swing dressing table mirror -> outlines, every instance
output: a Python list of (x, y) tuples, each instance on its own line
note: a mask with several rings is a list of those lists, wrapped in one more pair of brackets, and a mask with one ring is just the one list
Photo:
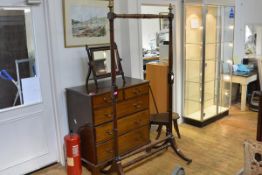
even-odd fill
[[(89, 80), (92, 72), (97, 92), (98, 86), (97, 80), (100, 79), (111, 77), (111, 65), (110, 47), (111, 46), (107, 45), (105, 46), (100, 46), (92, 47), (86, 46), (86, 49), (89, 61), (88, 66), (89, 66), (88, 73), (86, 81), (86, 88), (88, 89)], [(119, 55), (118, 49), (116, 44), (114, 44), (115, 63), (115, 67), (116, 75), (121, 75), (123, 80), (123, 85), (125, 82), (124, 73), (122, 68), (121, 61), (122, 60)]]

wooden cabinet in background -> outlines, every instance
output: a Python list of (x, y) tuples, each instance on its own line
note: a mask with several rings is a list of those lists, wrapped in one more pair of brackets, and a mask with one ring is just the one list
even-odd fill
[[(113, 159), (113, 130), (112, 110), (111, 87), (111, 80), (105, 80), (98, 83), (99, 88), (98, 92), (89, 94), (86, 90), (85, 86), (81, 86), (67, 89), (66, 92), (68, 113), (69, 129), (74, 132), (79, 134), (81, 139), (81, 150), (82, 160), (87, 164), (87, 168), (91, 171), (93, 175), (97, 175), (100, 174), (99, 170), (105, 165)], [(119, 91), (117, 99), (117, 109), (118, 127), (119, 133), (118, 137), (119, 141), (119, 151), (121, 155), (126, 154), (149, 143), (150, 142), (149, 133), (149, 86), (148, 81), (140, 80), (126, 77), (126, 84), (122, 86), (122, 79), (117, 79), (117, 84)], [(89, 91), (95, 88), (93, 84), (89, 86)]]
[[(146, 80), (149, 80), (156, 102), (159, 112), (167, 112), (168, 110), (168, 64), (166, 63), (150, 63), (146, 64)], [(156, 113), (156, 112), (152, 98), (152, 96), (150, 93), (150, 113)]]

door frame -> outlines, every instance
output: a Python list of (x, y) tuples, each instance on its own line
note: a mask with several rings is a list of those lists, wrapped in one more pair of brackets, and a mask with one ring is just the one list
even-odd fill
[[(63, 138), (62, 131), (61, 132), (62, 125), (59, 116), (59, 103), (57, 98), (59, 97), (57, 89), (59, 85), (58, 80), (56, 77), (57, 72), (55, 70), (55, 66), (56, 64), (55, 59), (56, 41), (54, 41), (52, 33), (57, 31), (55, 27), (52, 23), (54, 15), (56, 5), (54, 0), (46, 0), (44, 1), (42, 1), (42, 2), (44, 6), (44, 13), (47, 35), (47, 42), (48, 57), (50, 76), (50, 82), (52, 97), (54, 118), (55, 122), (56, 138), (58, 154), (58, 158), (57, 162), (63, 164), (61, 165), (65, 165), (65, 156), (63, 146), (64, 145), (62, 139), (59, 138)], [(62, 10), (61, 8), (61, 12), (62, 14)]]

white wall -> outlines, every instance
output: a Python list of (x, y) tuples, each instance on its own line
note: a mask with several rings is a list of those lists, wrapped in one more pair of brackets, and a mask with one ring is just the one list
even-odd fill
[(262, 12), (261, 14), (262, 1), (260, 0), (236, 0), (236, 13), (235, 32), (235, 52), (234, 50), (235, 60), (239, 63), (244, 56), (245, 29), (245, 25), (248, 24), (262, 24)]
[[(131, 66), (131, 58), (130, 56), (132, 52), (131, 51), (129, 47), (129, 42), (130, 38), (129, 33), (130, 33), (129, 22), (128, 20), (116, 20), (116, 28), (114, 29), (119, 29), (116, 36), (115, 35), (117, 42), (118, 40), (118, 47), (120, 54), (120, 55), (123, 59), (123, 64), (122, 64), (124, 72), (126, 76), (130, 76), (132, 75)], [(115, 10), (118, 13), (127, 13), (129, 8), (127, 1), (128, 0), (115, 0), (115, 5), (116, 3)]]
[(261, 56), (262, 54), (262, 23), (258, 26), (256, 26), (256, 32), (257, 36), (256, 45), (256, 55), (257, 55)]
[[(86, 66), (87, 64), (87, 60), (86, 55), (83, 48), (75, 48), (65, 49), (64, 46), (63, 15), (62, 8), (62, 1), (48, 1), (49, 3), (47, 8), (49, 15), (49, 32), (51, 36), (50, 44), (50, 48), (52, 51), (52, 61), (51, 63), (54, 75), (53, 76), (53, 81), (55, 86), (56, 112), (59, 124), (58, 133), (60, 137), (59, 140), (61, 152), (60, 155), (64, 156), (63, 149), (63, 136), (67, 134), (68, 132), (67, 112), (66, 105), (65, 92), (65, 88), (82, 84), (84, 81), (87, 70)], [(61, 157), (61, 162), (63, 163), (63, 157)]]
[[(156, 34), (160, 32), (160, 20), (158, 19), (153, 19), (147, 20), (149, 19), (145, 19), (141, 21), (142, 27), (142, 47), (150, 51), (151, 47), (150, 43), (152, 43), (154, 47), (155, 48), (157, 44), (157, 36)], [(167, 6), (156, 6), (150, 5), (152, 6), (147, 5), (143, 5), (141, 11), (142, 13), (147, 14), (158, 14), (163, 12), (167, 12), (168, 14), (168, 10)]]

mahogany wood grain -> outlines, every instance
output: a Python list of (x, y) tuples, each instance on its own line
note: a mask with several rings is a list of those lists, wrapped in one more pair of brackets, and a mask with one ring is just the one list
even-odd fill
[[(144, 110), (146, 111), (139, 112), (129, 116), (123, 118), (118, 120), (118, 124), (119, 134), (120, 135), (124, 134), (130, 131), (145, 125), (148, 125), (149, 123), (149, 112), (148, 110)], [(112, 131), (113, 126), (112, 122), (110, 122), (99, 126), (95, 128), (96, 136), (96, 143), (112, 139), (113, 137), (113, 129)]]
[[(117, 104), (117, 118), (132, 114), (136, 112), (144, 110), (148, 108), (149, 104), (149, 98), (148, 93), (147, 95), (141, 96), (137, 98), (125, 101), (123, 101)], [(95, 125), (101, 124), (109, 121), (112, 120), (112, 107), (108, 107), (95, 110), (94, 111), (94, 115)]]
[[(112, 98), (111, 93), (105, 93), (105, 94), (97, 96), (94, 96), (92, 100), (93, 104), (93, 108), (95, 109), (99, 107), (108, 106), (110, 106), (112, 103)], [(124, 91), (120, 90), (117, 97), (117, 101), (119, 101), (123, 100), (123, 92)]]
[(261, 143), (262, 139), (262, 95), (260, 95), (259, 106), (258, 118), (257, 127), (257, 141), (260, 141)]
[[(96, 92), (95, 84), (94, 83), (90, 83), (89, 85), (89, 89), (87, 90), (85, 86), (85, 85), (78, 86), (65, 89), (68, 91), (72, 91), (77, 93), (83, 96), (85, 96), (89, 98), (96, 96), (104, 95), (105, 93), (109, 93), (111, 90), (111, 81), (109, 80), (104, 80), (99, 82), (99, 88)], [(125, 77), (126, 82), (124, 84), (121, 78), (117, 78), (116, 83), (119, 90), (126, 89), (132, 87), (138, 86), (142, 84), (147, 84), (148, 82), (147, 80), (143, 80), (127, 77)]]
[(113, 144), (112, 140), (109, 141), (102, 144), (100, 144), (96, 146), (97, 154), (97, 162), (95, 163), (101, 163), (105, 161), (113, 158)]
[(145, 110), (134, 114), (127, 117), (122, 118), (118, 120), (119, 135), (121, 135), (129, 131), (140, 127), (145, 125), (149, 125), (149, 111), (147, 110)]
[(144, 84), (142, 85), (126, 89), (125, 92), (125, 98), (128, 99), (135, 97), (140, 96), (144, 94), (148, 94), (148, 88), (149, 90), (148, 84)]
[(121, 102), (117, 104), (117, 117), (122, 117), (133, 113), (147, 109), (149, 106), (149, 98), (148, 94), (146, 95), (140, 96), (134, 99), (129, 100)]
[(67, 103), (67, 108), (68, 118), (69, 128), (71, 132), (77, 133), (79, 132), (79, 128), (86, 124), (91, 124), (93, 123), (92, 112), (93, 111), (91, 107), (89, 110), (87, 110), (88, 106), (91, 106), (91, 99), (81, 94), (76, 91), (70, 89), (66, 91)]
[[(96, 162), (95, 142), (95, 138), (93, 130), (91, 127), (83, 127), (85, 128), (81, 129), (79, 133), (81, 142), (81, 147), (80, 145), (81, 151), (81, 157), (86, 160), (90, 162)], [(89, 139), (86, 139), (87, 138)]]
[(95, 110), (94, 111), (94, 124), (97, 125), (107, 122), (112, 120), (112, 107), (109, 106), (109, 107), (99, 109)]
[(114, 14), (115, 18), (120, 18), (133, 19), (131, 18), (136, 19), (147, 19), (162, 18), (169, 18), (169, 15), (163, 15), (147, 14)]
[[(148, 138), (149, 132), (149, 128), (147, 124), (146, 126), (145, 126), (133, 131), (119, 137), (119, 151), (120, 155), (130, 152), (135, 149), (142, 146), (146, 145), (149, 141), (149, 136)], [(113, 158), (113, 140), (111, 140), (102, 144), (98, 144), (97, 147), (97, 157), (98, 163), (101, 163), (107, 160), (109, 160)]]
[(119, 146), (120, 154), (122, 155), (126, 153), (130, 152), (137, 148), (141, 147), (149, 143), (149, 125), (146, 125), (142, 127), (126, 134), (122, 136), (119, 137)]
[(107, 123), (99, 126), (95, 128), (96, 138), (96, 143), (101, 142), (112, 139), (113, 137), (113, 129), (112, 131), (113, 126), (112, 122), (108, 123)]

